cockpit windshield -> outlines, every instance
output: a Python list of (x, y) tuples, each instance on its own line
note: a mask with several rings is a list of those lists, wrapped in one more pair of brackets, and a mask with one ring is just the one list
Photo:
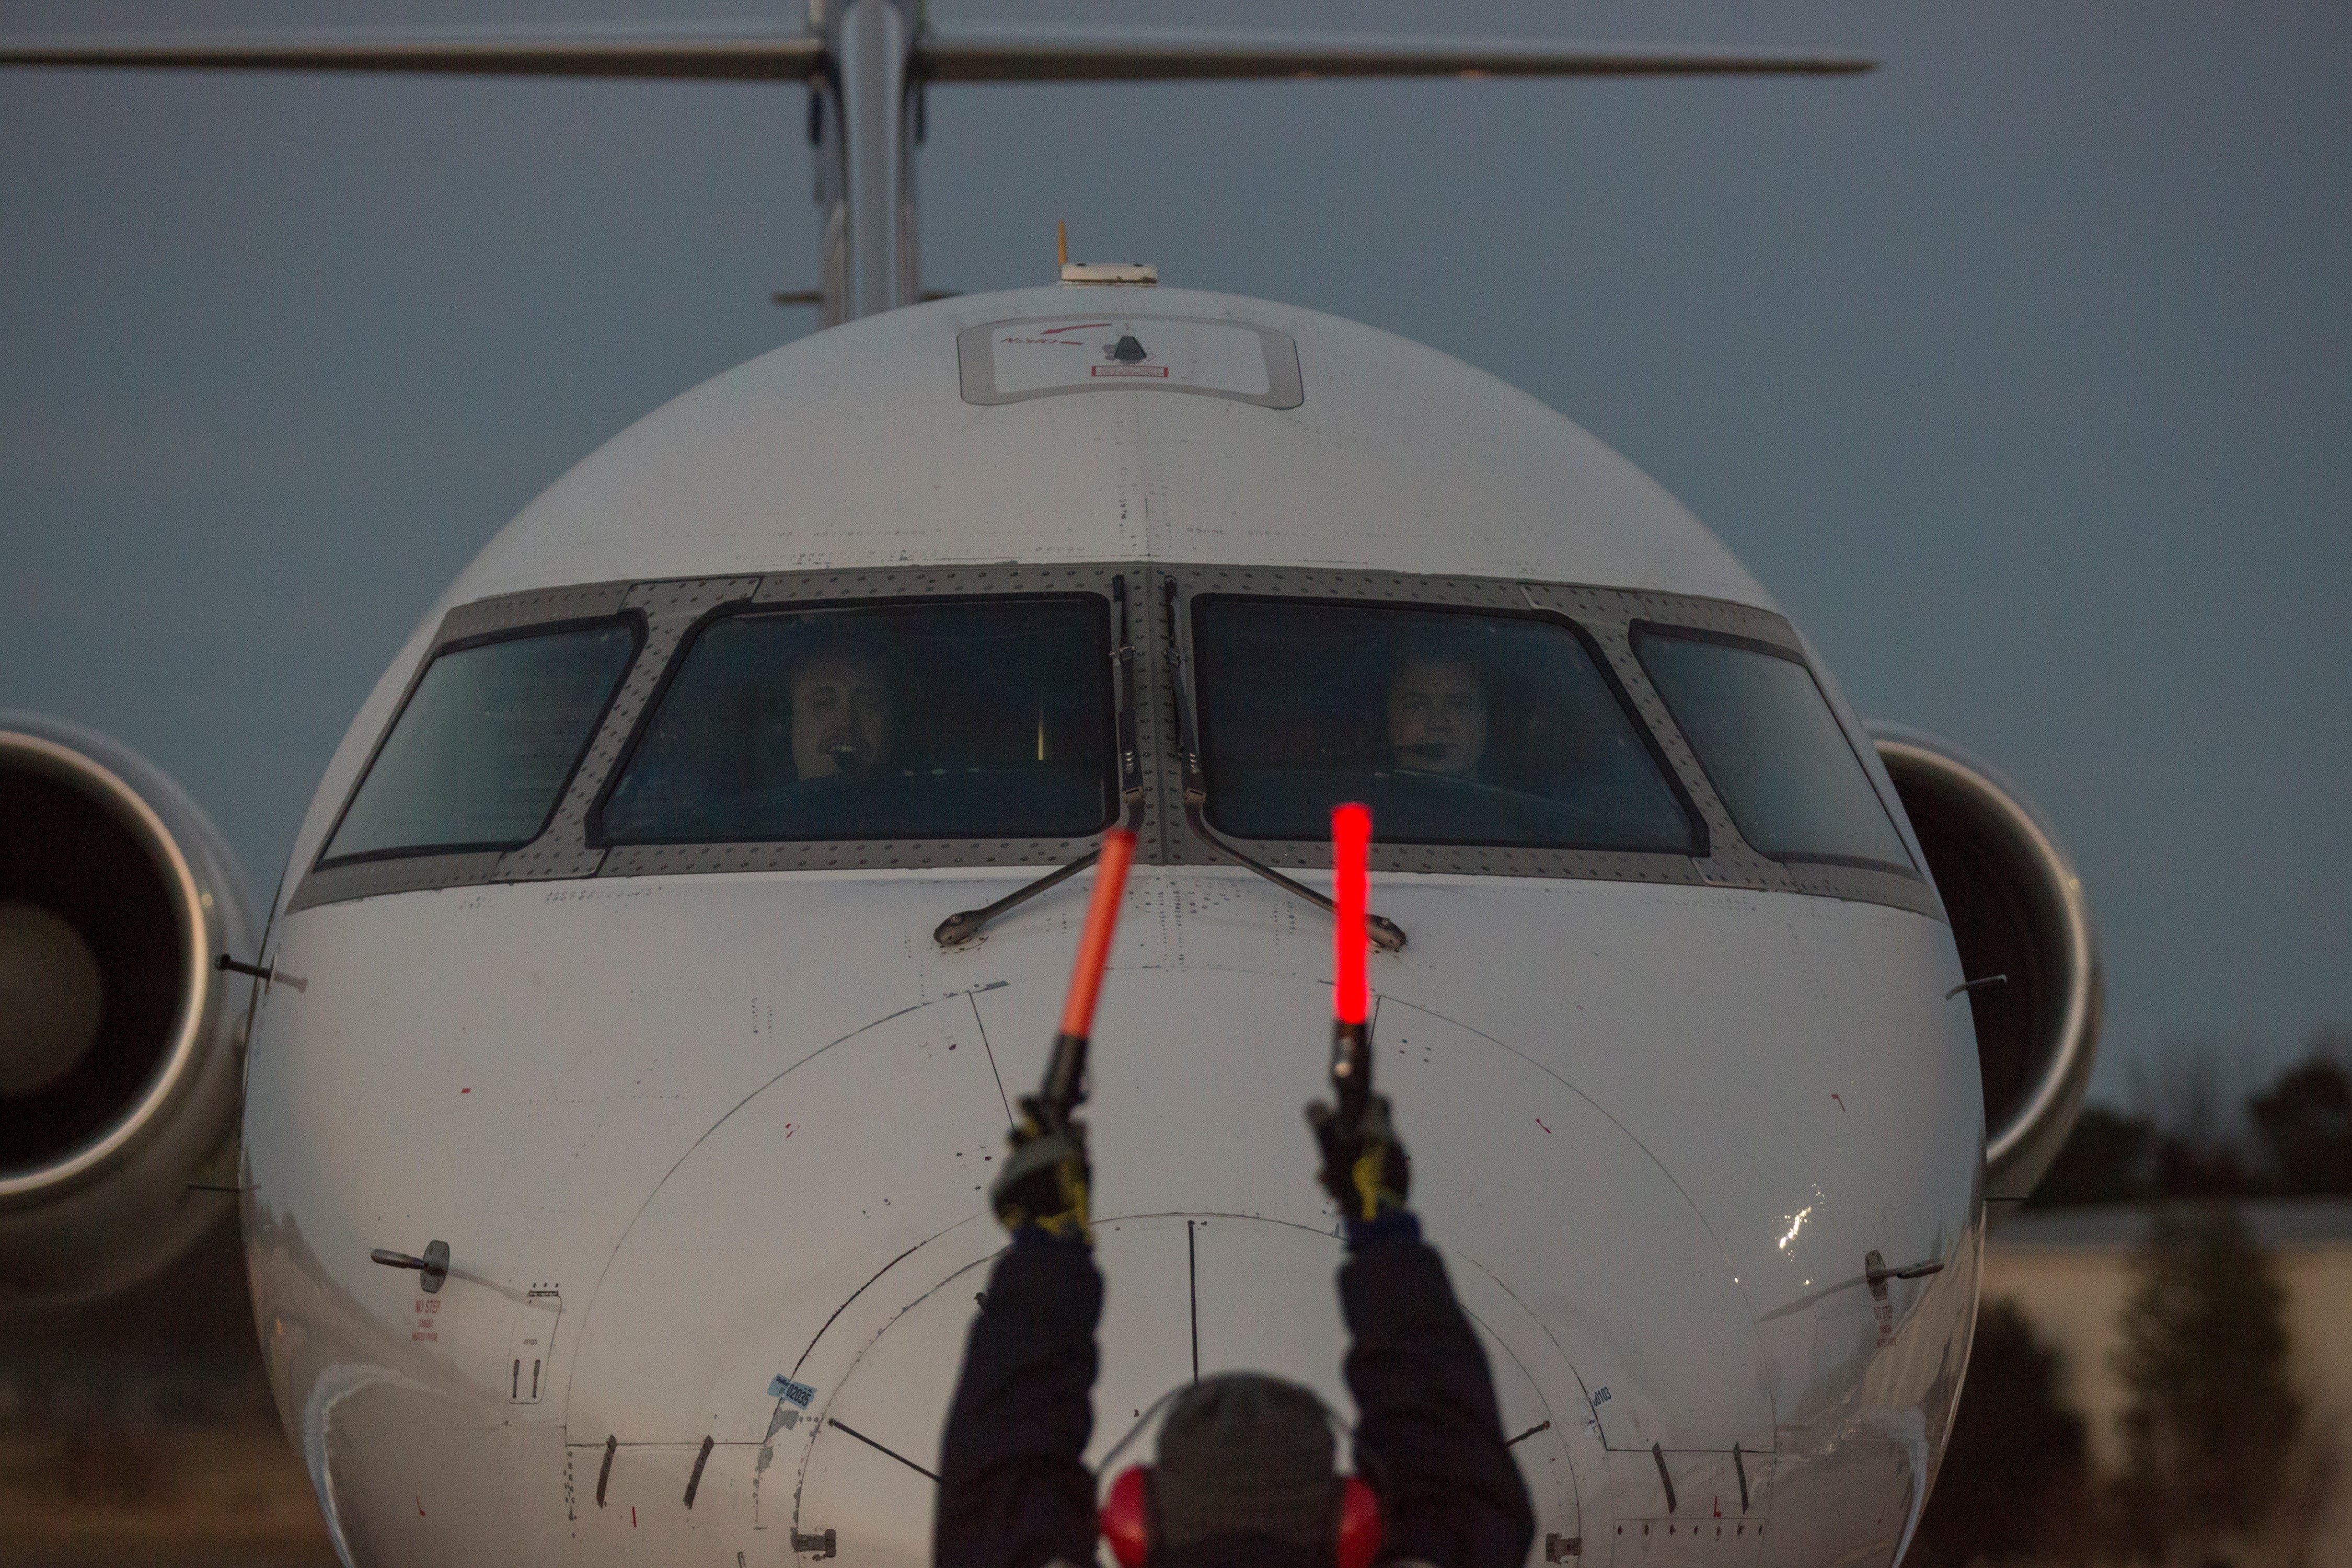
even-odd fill
[(1909, 873), (1913, 866), (1905, 844), (1810, 670), (1789, 651), (1769, 646), (1669, 627), (1636, 626), (1633, 638), (1633, 650), (1683, 730), (1742, 835), (1761, 853), (1780, 859), (1883, 866)]
[(321, 863), (521, 847), (542, 831), (636, 648), (636, 633), (629, 624), (611, 621), (446, 648), (434, 658), (397, 716), (331, 837)]
[(613, 845), (827, 839), (887, 840), (1086, 836), (1109, 822), (1115, 803), (1108, 605), (1092, 595), (739, 613), (711, 622), (690, 643), (601, 810), (598, 839)]
[(1525, 615), (1368, 606), (1202, 595), (1192, 607), (1209, 821), (1237, 838), (1313, 840), (1327, 833), (1329, 807), (1347, 799), (1370, 804), (1382, 841), (1703, 854), (1700, 829), (1585, 638), (1564, 623)]

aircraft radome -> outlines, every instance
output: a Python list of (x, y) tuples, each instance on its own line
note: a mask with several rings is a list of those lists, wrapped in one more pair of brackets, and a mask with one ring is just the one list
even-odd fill
[(1987, 1217), (2027, 1191), (2072, 1125), (2093, 1057), (2099, 989), (2083, 892), (2056, 843), (2011, 790), (1937, 742), (1864, 730), (1774, 600), (1684, 508), (1572, 423), (1472, 367), (1370, 328), (1292, 307), (1160, 285), (1147, 267), (1069, 265), (1053, 285), (917, 304), (908, 129), (925, 83), (1219, 75), (1852, 71), (1855, 60), (1483, 43), (1111, 35), (935, 37), (891, 0), (853, 0), (793, 34), (163, 39), (8, 46), (0, 62), (726, 77), (805, 82), (813, 98), (827, 328), (690, 391), (594, 452), (514, 520), (432, 607), (353, 721), (318, 789), (274, 905), (256, 917), (219, 837), (184, 794), (122, 747), (54, 719), (0, 718), (0, 962), (12, 998), (0, 1070), (0, 1277), (17, 1299), (99, 1294), (165, 1262), (235, 1194), (273, 1388), (347, 1563), (919, 1563), (929, 1555), (929, 1470), (972, 1297), (1001, 1237), (982, 1197), (1016, 1095), (1042, 1068), (1086, 882), (1032, 888), (1126, 820), (1141, 840), (1097, 1032), (1091, 1116), (1108, 1306), (1094, 1454), (1200, 1371), (1258, 1367), (1314, 1384), (1340, 1407), (1334, 1232), (1297, 1112), (1318, 1086), (1328, 994), (1323, 814), (1342, 797), (1373, 806), (1376, 907), (1404, 936), (1373, 958), (1377, 1063), (1420, 1160), (1415, 1198), (1485, 1338), (1550, 1562), (1891, 1563), (1930, 1488), (1964, 1373)]

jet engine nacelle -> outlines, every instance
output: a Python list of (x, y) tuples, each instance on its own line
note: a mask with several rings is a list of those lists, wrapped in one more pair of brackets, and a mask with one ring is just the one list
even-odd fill
[(173, 1260), (235, 1202), (206, 1187), (233, 1187), (248, 981), (215, 969), (221, 955), (252, 956), (251, 919), (235, 861), (218, 832), (184, 792), (129, 749), (79, 727), (24, 713), (0, 713), (0, 1301), (68, 1300), (120, 1289)]
[(1916, 830), (1949, 917), (1964, 973), (1972, 984), (2006, 975), (2000, 984), (1976, 984), (1969, 994), (1983, 1084), (1989, 1217), (1997, 1222), (2025, 1196), (2049, 1167), (2074, 1124), (2089, 1081), (2102, 1013), (2102, 987), (2095, 942), (2081, 883), (2056, 837), (2021, 796), (1988, 769), (1939, 741), (1911, 731), (1874, 726), (1874, 741)]

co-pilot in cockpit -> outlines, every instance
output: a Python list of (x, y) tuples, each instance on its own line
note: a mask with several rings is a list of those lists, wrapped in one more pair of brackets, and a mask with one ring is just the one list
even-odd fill
[(1095, 833), (1109, 820), (1108, 647), (1095, 605), (1073, 595), (1015, 600), (970, 600), (779, 611), (755, 608), (718, 616), (693, 635), (602, 811), (601, 830), (616, 843), (925, 839), (949, 836), (1057, 837)]
[(1521, 614), (1202, 595), (1193, 605), (1210, 823), (1244, 839), (1312, 840), (1333, 803), (1353, 799), (1370, 804), (1387, 841), (1691, 854), (1695, 827), (1654, 747), (1585, 637), (1561, 619)]
[(1398, 767), (1451, 776), (1476, 777), (1486, 751), (1488, 718), (1486, 683), (1469, 660), (1440, 647), (1424, 646), (1407, 650), (1391, 680), (1388, 700), (1388, 740)]
[(791, 672), (788, 689), (792, 757), (796, 779), (803, 782), (835, 775), (865, 773), (888, 763), (894, 749), (896, 720), (890, 684), (877, 656), (870, 649), (848, 643), (810, 653)]

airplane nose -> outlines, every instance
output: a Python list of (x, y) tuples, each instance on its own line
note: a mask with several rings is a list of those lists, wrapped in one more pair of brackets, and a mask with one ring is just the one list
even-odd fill
[[(688, 1470), (707, 1441), (704, 1500), (737, 1491), (760, 1525), (818, 1541), (832, 1530), (842, 1562), (926, 1562), (940, 1436), (970, 1321), (1003, 1236), (985, 1205), (1013, 1097), (1036, 1080), (1054, 1019), (1052, 988), (1014, 983), (951, 994), (877, 1021), (793, 1066), (705, 1135), (636, 1216), (590, 1305), (570, 1397), (574, 1442), (614, 1443), (614, 1489), (656, 1448)], [(1580, 1510), (1622, 1510), (1601, 1494), (1657, 1488), (1653, 1448), (1732, 1474), (1734, 1445), (1769, 1453), (1773, 1438), (1750, 1321), (1714, 1238), (1669, 1175), (1623, 1129), (1533, 1057), (1445, 1018), (1389, 1000), (1377, 1025), (1378, 1070), (1417, 1163), (1412, 1198), (1484, 1342), (1507, 1426), (1546, 1532), (1575, 1539)], [(1170, 1391), (1218, 1370), (1262, 1370), (1307, 1384), (1349, 1421), (1335, 1274), (1344, 1256), (1298, 1109), (1323, 1089), (1328, 990), (1283, 976), (1224, 973), (1212, 993), (1178, 970), (1132, 969), (1105, 994), (1090, 1104), (1098, 1258), (1108, 1283), (1091, 1458), (1098, 1463)]]
[[(1424, 1008), (1382, 995), (1374, 1023), (1376, 1086), (1394, 1100), (1399, 1131), (1414, 1161), (1412, 1201), (1465, 1296), (1486, 1288), (1525, 1315), (1561, 1363), (1552, 1403), (1598, 1402), (1574, 1422), (1595, 1420), (1612, 1449), (1769, 1450), (1774, 1435), (1753, 1320), (1723, 1248), (1665, 1163), (1543, 1059), (1543, 1042), (1505, 1042)], [(1121, 1214), (1166, 1209), (1256, 1216), (1331, 1231), (1337, 1221), (1312, 1179), (1316, 1155), (1299, 1108), (1324, 1094), (1329, 991), (1270, 976), (1220, 974), (1219, 1016), (1209, 1017), (1183, 973), (1136, 973), (1106, 996), (1105, 1038), (1121, 1045), (1095, 1053), (1098, 1207)]]

